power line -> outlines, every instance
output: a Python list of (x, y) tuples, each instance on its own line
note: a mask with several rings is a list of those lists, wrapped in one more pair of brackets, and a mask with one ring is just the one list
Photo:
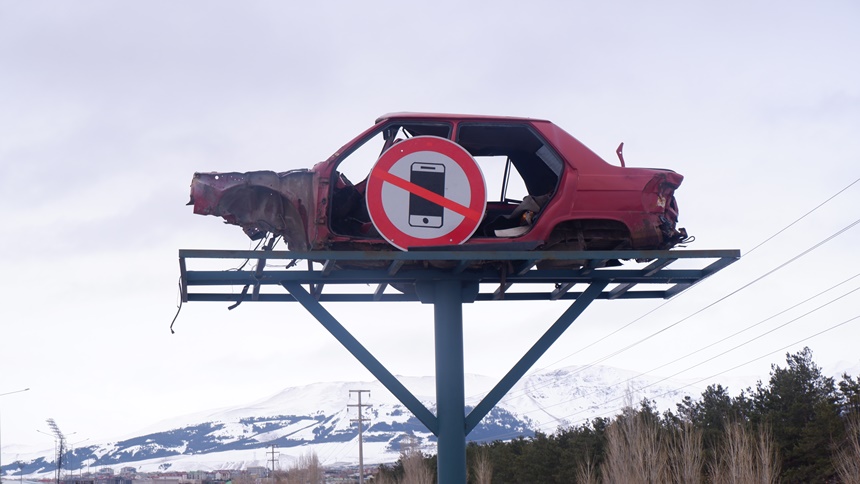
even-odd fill
[[(675, 298), (669, 299), (623, 326), (609, 333), (595, 341), (556, 361), (547, 365), (544, 369), (551, 367), (595, 345), (603, 341), (625, 329), (660, 309), (666, 305), (677, 299), (677, 295)], [(685, 291), (680, 294), (686, 293), (688, 291)], [(697, 286), (693, 286), (691, 290)]]
[[(729, 298), (799, 259), (858, 224), (860, 220), (859, 218), (844, 228), (780, 265), (741, 287), (682, 319), (626, 347), (596, 361), (577, 369), (574, 373), (586, 370), (643, 342), (671, 328)], [(849, 184), (795, 220), (747, 251), (747, 256), (825, 205), (860, 181), (859, 177)], [(677, 297), (666, 301), (630, 322), (595, 341), (560, 359), (543, 367), (544, 370), (601, 342), (625, 329), (660, 309), (673, 300)], [(856, 277), (856, 275), (808, 299), (756, 324), (722, 339), (699, 350), (706, 349), (735, 336), (802, 304)], [(508, 401), (515, 396), (525, 393), (525, 389), (505, 397), (502, 401)], [(696, 352), (693, 352), (664, 365), (668, 365), (690, 356)], [(776, 328), (754, 339), (761, 337), (780, 328)]]
[[(757, 340), (767, 335), (814, 313), (859, 290), (860, 286), (849, 291), (801, 315), (763, 333), (718, 354), (706, 359), (675, 373), (643, 387), (638, 388), (641, 390), (675, 377), (681, 374), (700, 366)], [(639, 374), (620, 383), (623, 384), (630, 382), (637, 378), (664, 367), (674, 362), (674, 361)], [(545, 407), (549, 408), (571, 401), (569, 400)], [(594, 392), (579, 396), (576, 398), (584, 398), (594, 393)], [(774, 315), (756, 324), (769, 320), (777, 315)], [(782, 314), (788, 310), (776, 314)], [(788, 309), (793, 309), (795, 306)]]
[(690, 386), (693, 386), (712, 379), (723, 374), (734, 370), (768, 357), (785, 350), (794, 347), (811, 339), (838, 328), (855, 320), (860, 319), (860, 315), (857, 315), (807, 337), (760, 356), (752, 359), (728, 369), (709, 376), (662, 394), (657, 396), (664, 396)]
[[(641, 374), (649, 373), (663, 368), (714, 346), (754, 328), (768, 321), (784, 314), (822, 295), (860, 276), (860, 272), (852, 276), (808, 298), (785, 309), (758, 322), (746, 327), (743, 329), (721, 339), (707, 345), (665, 364), (647, 371)], [(823, 306), (819, 306), (816, 310), (826, 306), (828, 303)]]
[[(707, 377), (685, 385), (679, 388), (665, 392), (658, 396), (664, 396), (674, 392), (680, 391), (681, 389), (701, 383), (754, 362), (767, 357), (815, 337), (844, 325), (857, 319), (860, 319), (860, 315), (857, 315), (819, 332), (776, 350), (743, 363), (717, 373)], [(671, 376), (666, 377), (639, 388), (639, 391), (667, 380), (687, 370), (686, 369)], [(582, 412), (577, 412), (567, 416), (559, 420), (564, 420)], [(609, 403), (620, 399), (621, 397), (603, 402)]]
[[(859, 314), (811, 335), (752, 359), (740, 364), (698, 380), (654, 396), (659, 397), (664, 396), (681, 391), (684, 388), (696, 385), (706, 381), (711, 380), (721, 375), (768, 357), (785, 350), (796, 346), (818, 336), (836, 329), (860, 318)], [(586, 410), (581, 410), (559, 418), (554, 418), (548, 423), (565, 421), (581, 413)], [(495, 440), (506, 437), (520, 435), (518, 431), (494, 435)], [(670, 376), (644, 386), (639, 388), (639, 391), (662, 382), (672, 377)], [(627, 396), (621, 396), (606, 401), (602, 404), (610, 403), (624, 398)], [(601, 412), (604, 414), (615, 413), (625, 407), (617, 407), (615, 410)], [(542, 424), (545, 428), (548, 424)]]
[[(762, 324), (786, 313), (860, 276), (860, 272), (851, 277), (821, 292), (787, 308), (758, 322), (732, 334), (664, 364), (641, 373), (620, 383), (622, 384), (627, 383), (639, 377), (659, 370), (686, 358), (694, 355), (752, 329)], [(773, 329), (741, 344), (727, 351), (716, 355), (720, 356), (739, 347), (744, 345), (813, 313), (860, 289), (860, 286), (824, 304), (819, 306), (803, 315)], [(713, 359), (711, 358), (686, 369), (672, 376), (688, 371)], [(581, 398), (591, 394), (580, 395)]]
[[(856, 183), (860, 182), (860, 178), (858, 178), (810, 210), (747, 251), (743, 256), (747, 258), (750, 254), (805, 218), (819, 209), (847, 190)], [(570, 354), (554, 362), (547, 365), (544, 369), (548, 368), (595, 345), (616, 334), (660, 309), (678, 298), (677, 296), (675, 298), (669, 299), (623, 326)], [(690, 291), (688, 290), (677, 295), (680, 296)], [(695, 286), (689, 289), (695, 289)]]
[(755, 246), (746, 252), (745, 256), (748, 256), (757, 249), (782, 233), (797, 223), (823, 206), (832, 200), (852, 186), (860, 181), (859, 177), (845, 187), (809, 211), (766, 239)]
[[(574, 374), (589, 369), (642, 343), (688, 320), (735, 295), (757, 283), (810, 253), (860, 223), (860, 218), (853, 222), (779, 265), (740, 287), (710, 303), (702, 308), (671, 324), (660, 329), (610, 354), (600, 358), (574, 370)], [(508, 401), (513, 397), (523, 392), (521, 391), (505, 397), (502, 401)], [(645, 316), (641, 316), (638, 320)], [(626, 327), (633, 323), (629, 323)]]
[(654, 332), (649, 335), (586, 366), (586, 368), (593, 366), (636, 346), (670, 329), (695, 316), (728, 299), (803, 257), (846, 231), (860, 223), (860, 218), (847, 226), (809, 248), (785, 262), (722, 297), (676, 322), (664, 327), (659, 330)]
[[(664, 302), (623, 326), (607, 334), (595, 341), (535, 371), (541, 371), (549, 368), (603, 341), (620, 332), (653, 313), (692, 290), (695, 290), (696, 285), (675, 297)], [(744, 257), (748, 257), (753, 252), (828, 203), (860, 181), (859, 177), (849, 184), (810, 210), (747, 251)], [(607, 359), (618, 354), (616, 353), (607, 357)], [(750, 285), (758, 281), (751, 281)], [(849, 228), (858, 222), (855, 221)], [(734, 294), (730, 294), (725, 297), (729, 297)], [(780, 269), (780, 266), (773, 271)], [(761, 277), (766, 277), (769, 273)], [(605, 359), (597, 362), (605, 361)], [(801, 254), (799, 257), (806, 254)], [(721, 301), (716, 301), (715, 304)], [(586, 368), (591, 367), (587, 365)], [(702, 309), (706, 309), (711, 306)]]
[[(677, 376), (755, 341), (786, 326), (810, 315), (860, 290), (859, 286), (826, 302), (803, 314), (718, 354), (650, 384), (638, 388), (639, 391)], [(705, 346), (682, 357), (637, 375), (619, 383), (621, 385), (628, 383), (639, 377), (660, 369), (678, 361), (693, 355), (749, 330), (802, 305), (860, 276), (860, 273), (834, 285), (829, 288), (760, 321), (718, 341)], [(567, 400), (546, 406), (539, 406), (539, 410), (551, 416), (547, 409), (572, 401)], [(582, 395), (578, 395), (577, 399), (586, 397), (596, 392), (592, 392)], [(560, 418), (553, 417), (553, 421), (560, 421), (568, 417)], [(532, 391), (543, 386), (531, 387)], [(574, 374), (582, 370), (577, 368)]]

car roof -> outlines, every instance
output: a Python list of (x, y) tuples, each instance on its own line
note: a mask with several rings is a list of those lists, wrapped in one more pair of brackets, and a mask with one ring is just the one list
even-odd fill
[(440, 120), (477, 121), (475, 120), (490, 121), (546, 122), (549, 123), (549, 120), (535, 118), (506, 116), (481, 115), (467, 114), (435, 113), (410, 112), (393, 112), (382, 115), (374, 122), (377, 123), (391, 119), (415, 119), (428, 120), (426, 119)]

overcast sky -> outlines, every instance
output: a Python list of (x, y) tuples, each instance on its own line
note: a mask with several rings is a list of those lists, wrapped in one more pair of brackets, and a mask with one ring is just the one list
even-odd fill
[[(682, 225), (697, 239), (690, 249), (751, 249), (860, 177), (860, 29), (860, 8), (854, 1), (796, 2), (347, 2), (101, 1), (0, 1), (0, 278), (0, 394), (30, 387), (29, 392), (1, 397), (3, 463), (14, 459), (18, 443), (52, 448), (45, 419), (52, 417), (72, 441), (113, 439), (168, 417), (261, 399), (286, 387), (320, 381), (372, 379), (298, 304), (245, 304), (231, 312), (221, 302), (184, 305), (172, 336), (168, 328), (176, 310), (179, 248), (245, 249), (250, 245), (241, 230), (187, 208), (189, 182), (195, 171), (288, 170), (320, 162), (387, 111), (427, 111), (529, 116), (552, 120), (613, 164), (615, 147), (624, 140), (627, 165), (671, 168), (687, 177), (677, 193)], [(660, 305), (661, 301), (599, 301), (592, 305), (536, 367), (589, 364), (701, 309), (796, 256), (860, 218), (860, 182), (736, 264), (615, 335), (582, 351), (578, 350)], [(860, 228), (855, 227), (746, 289), (603, 364), (644, 372), (753, 324), (860, 272)], [(432, 307), (416, 304), (334, 304), (327, 306), (394, 374), (433, 375)], [(466, 371), (501, 377), (568, 305), (567, 303), (476, 303), (465, 308)], [(678, 377), (704, 378), (779, 349), (860, 314), (859, 292)], [(824, 369), (860, 368), (860, 319), (787, 349), (793, 353), (808, 344)], [(859, 277), (791, 312), (656, 373), (668, 376), (771, 329), (860, 286)], [(727, 373), (767, 379), (770, 363), (784, 364), (784, 351)]]

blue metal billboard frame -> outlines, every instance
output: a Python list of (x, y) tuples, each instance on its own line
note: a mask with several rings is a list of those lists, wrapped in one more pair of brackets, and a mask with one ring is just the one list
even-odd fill
[[(314, 317), (438, 438), (437, 477), (440, 483), (466, 483), (465, 441), (467, 436), (594, 300), (657, 298), (668, 299), (735, 262), (741, 256), (738, 250), (610, 251), (552, 251), (442, 250), (361, 252), (357, 251), (326, 251), (304, 252), (289, 251), (179, 250), (181, 301), (221, 301), (237, 303), (248, 301), (298, 302)], [(323, 307), (322, 302), (367, 302), (371, 301), (417, 301), (434, 305), (434, 320), (437, 409), (436, 416), (423, 404)], [(573, 300), (570, 306), (467, 416), (465, 412), (462, 303), (503, 299), (510, 301), (537, 300)], [(188, 270), (192, 260), (257, 260), (255, 268), (247, 270)], [(682, 260), (699, 268), (669, 269), (670, 265)], [(272, 267), (271, 261), (291, 261), (282, 268)], [(286, 288), (287, 294), (269, 292), (270, 287)], [(385, 292), (392, 284), (405, 292)], [(307, 270), (297, 268), (298, 261), (307, 261)], [(338, 292), (325, 292), (325, 287), (338, 286)], [(231, 290), (236, 286), (244, 286), (239, 294)], [(369, 284), (377, 285), (372, 291), (366, 289)], [(578, 285), (585, 287), (580, 291), (572, 290)], [(559, 265), (579, 267), (558, 269)]]

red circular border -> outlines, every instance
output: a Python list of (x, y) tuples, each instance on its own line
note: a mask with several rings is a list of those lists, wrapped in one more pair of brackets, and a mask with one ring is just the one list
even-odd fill
[[(486, 189), (483, 175), (477, 163), (467, 151), (459, 145), (447, 139), (433, 136), (418, 136), (399, 142), (381, 155), (371, 170), (366, 189), (366, 199), (368, 211), (372, 221), (377, 230), (389, 243), (402, 250), (414, 247), (448, 245), (457, 245), (463, 243), (474, 233), (481, 221), (473, 221), (467, 217), (456, 227), (445, 235), (428, 239), (414, 237), (406, 234), (396, 227), (385, 212), (382, 202), (382, 189), (384, 182), (376, 173), (389, 171), (397, 161), (410, 154), (422, 151), (431, 151), (439, 153), (451, 159), (464, 170), (470, 189), (470, 197), (469, 208), (478, 212), (483, 216), (486, 208)], [(474, 190), (476, 184), (480, 184), (480, 190)]]

